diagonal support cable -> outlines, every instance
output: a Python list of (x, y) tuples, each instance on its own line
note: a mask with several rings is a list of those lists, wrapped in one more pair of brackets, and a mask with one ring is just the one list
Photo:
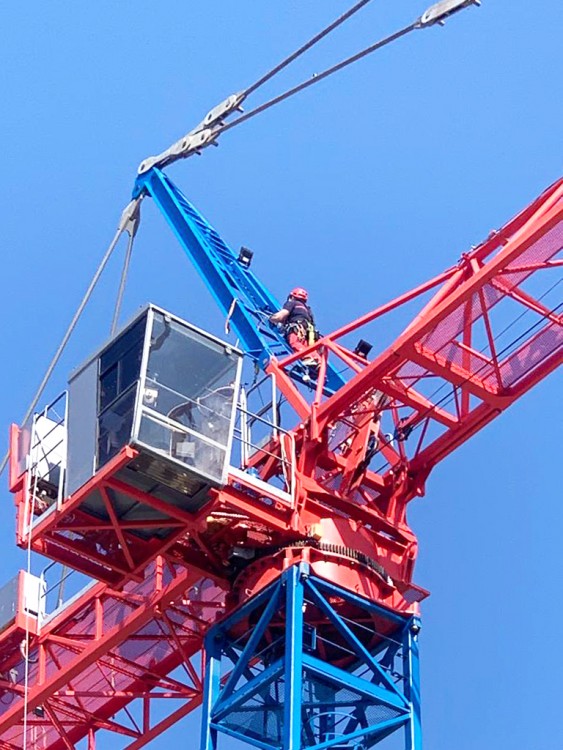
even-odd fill
[(129, 234), (129, 238), (125, 256), (113, 318), (111, 328), (111, 337), (115, 334), (117, 327), (128, 274), (133, 247), (134, 240), (140, 221), (140, 204), (143, 196), (140, 196), (134, 209), (125, 224), (125, 231)]
[[(130, 232), (132, 218), (138, 213), (138, 207), (142, 198), (138, 197), (131, 201), (122, 213), (118, 228), (91, 281), (76, 311), (62, 340), (57, 349), (23, 418), (21, 424), (25, 424), (33, 413), (54, 370), (59, 361), (78, 322), (114, 250), (123, 232)], [(4, 470), (9, 457), (9, 450), (0, 464), (0, 476)]]

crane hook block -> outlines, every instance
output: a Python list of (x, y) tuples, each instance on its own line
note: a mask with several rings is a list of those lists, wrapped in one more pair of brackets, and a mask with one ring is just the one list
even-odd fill
[(427, 27), (436, 24), (443, 25), (446, 19), (450, 16), (472, 5), (481, 5), (480, 0), (441, 0), (430, 7), (423, 13), (419, 20), (419, 27)]

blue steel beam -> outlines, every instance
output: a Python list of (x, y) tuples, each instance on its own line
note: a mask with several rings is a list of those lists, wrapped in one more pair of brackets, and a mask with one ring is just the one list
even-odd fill
[(205, 686), (202, 717), (201, 750), (216, 750), (217, 746), (217, 730), (211, 726), (211, 717), (213, 706), (213, 698), (218, 692), (220, 688), (220, 680), (221, 648), (215, 632), (211, 637), (207, 637), (205, 641)]
[[(260, 283), (251, 271), (242, 267), (233, 252), (223, 241), (218, 234), (172, 182), (161, 170), (154, 168), (137, 178), (132, 196), (150, 195), (170, 226), (188, 257), (209, 289), (224, 316), (231, 314), (230, 323), (243, 343), (247, 353), (264, 368), (268, 364), (271, 352), (281, 356), (292, 352), (281, 332), (269, 325), (266, 317), (280, 308), (279, 304)], [(232, 312), (231, 307), (235, 299), (237, 304)]]
[[(241, 733), (229, 727), (221, 726), (212, 722), (210, 727), (216, 731), (220, 730), (221, 732), (242, 742), (248, 741), (246, 737)], [(262, 750), (279, 750), (276, 746), (253, 738), (252, 744)]]
[(403, 652), (403, 671), (408, 677), (405, 692), (411, 706), (412, 720), (405, 728), (405, 740), (406, 750), (422, 750), (421, 706), (420, 701), (420, 680), (418, 635), (420, 631), (420, 618), (413, 618), (407, 633), (407, 647)]
[(285, 659), (284, 681), (285, 685), (284, 712), (284, 733), (283, 746), (284, 750), (301, 750), (302, 720), (303, 648), (303, 622), (304, 588), (302, 578), (302, 569), (300, 565), (293, 565), (284, 577), (286, 590)]
[[(398, 626), (404, 625), (405, 619), (403, 616), (383, 607), (376, 602), (367, 599), (351, 591), (346, 591), (346, 599), (351, 603), (362, 608), (367, 611), (378, 615)], [(311, 581), (319, 590), (331, 596), (340, 596), (342, 591), (340, 587), (326, 580), (319, 578), (316, 576), (312, 576)]]
[(357, 655), (372, 671), (375, 679), (378, 678), (390, 690), (396, 692), (398, 697), (402, 697), (396, 686), (381, 667), (376, 658), (374, 658), (353, 633), (348, 626), (329, 603), (325, 600), (312, 582), (310, 580), (308, 588), (308, 592), (312, 599), (319, 607), (347, 641)]
[(258, 622), (254, 627), (251, 636), (238, 657), (238, 661), (226, 682), (222, 690), (221, 700), (224, 700), (230, 696), (243, 673), (250, 660), (254, 655), (256, 649), (278, 606), (277, 597), (277, 592), (278, 585), (273, 595), (261, 616)]
[(230, 696), (224, 700), (220, 698), (214, 703), (213, 714), (213, 721), (220, 721), (236, 710), (249, 698), (259, 691), (264, 687), (283, 674), (284, 668), (283, 659), (278, 659), (275, 663), (265, 669), (251, 680), (247, 682)]
[[(321, 750), (355, 746), (367, 750), (403, 728), (406, 750), (421, 750), (417, 632), (420, 626), (417, 618), (400, 616), (310, 573), (309, 565), (298, 564), (285, 571), (277, 582), (246, 603), (241, 609), (211, 628), (206, 639), (215, 660), (233, 665), (238, 679), (230, 683), (228, 696), (221, 695), (223, 688), (216, 677), (214, 660), (208, 662), (210, 670), (205, 687), (202, 750), (216, 750), (218, 735), (224, 733), (263, 750)], [(368, 652), (339, 614), (332, 611), (330, 602), (320, 593), (324, 589), (339, 602), (351, 603), (382, 618), (391, 628), (391, 634), (380, 636), (388, 641), (387, 650), (377, 647)], [(360, 658), (346, 669), (322, 658), (317, 644), (333, 637), (336, 628), (344, 650)], [(249, 621), (255, 621), (254, 629), (248, 630)], [(249, 636), (241, 641), (241, 631)], [(391, 672), (397, 681), (387, 679)], [(318, 618), (319, 607), (324, 617)], [(252, 662), (254, 672), (247, 669)], [(311, 631), (318, 629), (317, 638)]]
[[(155, 167), (137, 177), (133, 192), (134, 199), (140, 196), (151, 196), (165, 218), (186, 254), (210, 291), (220, 309), (241, 342), (244, 350), (262, 369), (266, 368), (272, 356), (279, 358), (289, 355), (292, 351), (282, 331), (269, 323), (268, 316), (280, 309), (280, 304), (249, 268), (239, 262), (238, 258), (216, 231), (187, 199), (164, 172)], [(343, 377), (329, 364), (327, 376), (327, 392), (334, 392), (344, 384)], [(289, 372), (294, 379), (302, 381), (306, 372), (297, 362)]]
[[(346, 736), (346, 742), (349, 748), (353, 747), (347, 743), (355, 739), (369, 738), (372, 745), (374, 740), (378, 742), (403, 725), (406, 720), (402, 717), (385, 721), (380, 723), (375, 727), (366, 730), (362, 728)], [(307, 750), (324, 750), (336, 744), (334, 740), (328, 740), (307, 748)], [(341, 743), (341, 740), (336, 741)]]
[(263, 603), (269, 601), (271, 597), (274, 599), (279, 588), (279, 582), (275, 582), (258, 593), (251, 599), (222, 620), (219, 626), (222, 632), (225, 632), (234, 625), (247, 617)]
[(408, 707), (408, 701), (397, 690), (390, 691), (368, 680), (345, 671), (308, 654), (303, 654), (303, 667), (322, 678), (326, 678), (335, 684), (344, 684), (349, 688), (370, 698), (374, 701), (404, 713)]

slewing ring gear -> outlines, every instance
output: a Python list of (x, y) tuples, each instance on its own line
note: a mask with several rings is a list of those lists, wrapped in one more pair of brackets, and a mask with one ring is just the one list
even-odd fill
[(296, 549), (300, 549), (310, 547), (316, 550), (348, 559), (365, 566), (378, 575), (386, 585), (393, 588), (397, 588), (395, 583), (382, 565), (375, 560), (364, 553), (355, 549), (331, 543), (324, 542), (311, 538), (306, 539), (282, 545), (263, 548), (256, 551), (256, 555), (253, 561), (274, 555), (285, 550)]

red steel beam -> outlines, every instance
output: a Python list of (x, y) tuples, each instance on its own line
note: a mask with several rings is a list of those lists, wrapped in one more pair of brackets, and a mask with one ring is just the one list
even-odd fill
[[(128, 580), (120, 594), (98, 582), (46, 623), (39, 634), (31, 637), (27, 702), (23, 697), (23, 656), (18, 648), (7, 649), (2, 663), (4, 635), (0, 633), (0, 672), (16, 671), (15, 685), (5, 679), (0, 686), (12, 698), (9, 704), (0, 701), (0, 750), (15, 750), (22, 745), (22, 723), (26, 714), (30, 734), (41, 729), (43, 746), (53, 750), (67, 750), (85, 737), (93, 750), (95, 731), (111, 731), (132, 738), (127, 750), (137, 750), (200, 704), (202, 678), (190, 660), (202, 649), (204, 633), (223, 609), (224, 584), (209, 581), (209, 567), (182, 567), (170, 561), (174, 554), (189, 560), (200, 554), (187, 546), (192, 537), (198, 541), (202, 560), (214, 557), (212, 533), (206, 535), (208, 513), (232, 512), (270, 533), (277, 543), (306, 536), (319, 518), (349, 518), (367, 530), (383, 552), (413, 567), (416, 539), (406, 524), (405, 505), (412, 496), (422, 493), (429, 470), (562, 362), (563, 338), (560, 319), (509, 279), (509, 274), (523, 277), (558, 266), (550, 245), (540, 263), (525, 254), (563, 223), (563, 184), (562, 180), (481, 245), (461, 259), (459, 265), (333, 333), (310, 348), (340, 358), (357, 373), (348, 384), (323, 402), (320, 385), (311, 405), (283, 369), (303, 355), (295, 354), (268, 368), (303, 423), (293, 431), (299, 451), (298, 504), (289, 509), (269, 497), (269, 504), (234, 486), (210, 493), (210, 503), (193, 517), (112, 479), (112, 475), (135, 454), (131, 449), (115, 458), (88, 484), (63, 502), (61, 510), (39, 519), (32, 533), (39, 547), (65, 560), (84, 551), (76, 542), (52, 534), (70, 531), (114, 532), (122, 558), (98, 555), (94, 546), (88, 552), (92, 569), (109, 567), (118, 578), (138, 574), (141, 580)], [(397, 464), (384, 474), (366, 471), (353, 497), (329, 488), (331, 479), (346, 471), (346, 455), (328, 451), (329, 429), (345, 421), (375, 388), (393, 397), (392, 413), (404, 406), (412, 411), (413, 424), (424, 424), (424, 433), (410, 459), (405, 448), (384, 450)], [(172, 538), (158, 549), (169, 557), (138, 562), (133, 549), (128, 547), (135, 525), (120, 522), (113, 511), (109, 493), (105, 499), (110, 522), (88, 521), (77, 511), (81, 502), (101, 482), (169, 514)], [(390, 348), (366, 366), (336, 340), (440, 285), (440, 289)], [(495, 331), (489, 312), (499, 299), (487, 297), (484, 290), (490, 287), (543, 318), (543, 329), (528, 336), (518, 349), (502, 359), (495, 351)], [(419, 393), (418, 383), (430, 376), (453, 388), (456, 405), (455, 417), (439, 404)], [(150, 702), (166, 699), (184, 695), (186, 703), (155, 723), (151, 723)], [(473, 326), (484, 319), (491, 355), (474, 352)], [(432, 419), (442, 431), (425, 442), (424, 435)], [(184, 663), (186, 683), (166, 676)], [(443, 354), (446, 345), (461, 357), (455, 362)], [(481, 374), (484, 365), (496, 374), (496, 382)], [(19, 538), (29, 519), (19, 516)], [(143, 718), (138, 723), (132, 716), (139, 704)], [(481, 299), (480, 313), (473, 313), (473, 300)], [(196, 584), (202, 586), (198, 596), (189, 593)], [(470, 408), (470, 393), (481, 402)], [(404, 368), (418, 364), (411, 377)], [(76, 527), (67, 516), (77, 512)], [(266, 471), (275, 471), (275, 457)], [(34, 715), (42, 706), (46, 716)]]
[[(535, 221), (530, 217), (530, 225), (523, 225), (516, 234), (489, 262), (484, 264), (480, 270), (454, 290), (427, 316), (420, 319), (417, 325), (409, 328), (383, 353), (359, 374), (321, 405), (318, 411), (319, 422), (325, 423), (336, 418), (349, 408), (386, 375), (397, 370), (401, 361), (408, 361), (409, 357), (403, 355), (404, 350), (408, 351), (428, 333), (437, 329), (443, 321), (463, 303), (470, 298), (504, 270), (536, 242), (563, 221), (563, 200), (558, 200), (548, 211), (544, 213)], [(563, 199), (563, 184), (559, 187), (558, 194)], [(476, 248), (475, 254), (480, 253), (480, 248)]]
[[(39, 636), (32, 640), (27, 710), (29, 731), (38, 726), (38, 718), (33, 712), (36, 708), (49, 706), (45, 713), (52, 730), (44, 729), (51, 750), (63, 750), (88, 735), (90, 728), (120, 731), (120, 722), (109, 722), (119, 711), (136, 700), (163, 700), (164, 695), (183, 695), (193, 709), (199, 705), (202, 679), (190, 663), (186, 669), (187, 683), (165, 676), (200, 651), (205, 630), (215, 617), (224, 596), (224, 589), (202, 578), (202, 571), (178, 567), (174, 569), (160, 561), (157, 566), (153, 564), (141, 583), (129, 583), (120, 595), (101, 584), (88, 587), (80, 597), (45, 624)], [(10, 705), (0, 702), (0, 742), (21, 746), (24, 704), (20, 683), (3, 688), (12, 694)], [(2, 670), (12, 668), (23, 679), (23, 657), (17, 653), (10, 664), (2, 664)], [(200, 599), (188, 603), (186, 597), (196, 583), (201, 586)], [(123, 730), (135, 740), (142, 741), (141, 734), (123, 725)], [(115, 685), (107, 684), (109, 674)], [(0, 655), (2, 651), (2, 639), (0, 635)]]

